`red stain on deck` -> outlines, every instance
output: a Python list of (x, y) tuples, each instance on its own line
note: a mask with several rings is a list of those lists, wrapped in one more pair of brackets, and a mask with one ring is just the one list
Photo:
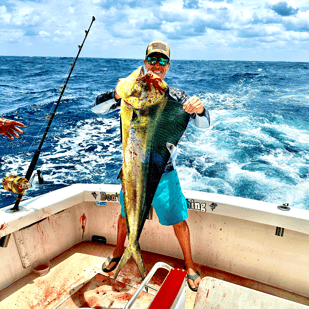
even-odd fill
[(123, 279), (123, 283), (127, 284), (131, 284), (131, 279), (127, 278), (123, 278), (122, 281)]
[(5, 223), (1, 225), (0, 226), (0, 230), (4, 229), (5, 227)]
[(115, 300), (122, 301), (128, 301), (132, 298), (133, 294), (126, 292), (127, 293), (123, 293), (119, 295), (115, 295)]
[[(86, 303), (90, 308), (102, 308), (99, 303), (100, 299), (97, 298), (93, 296), (91, 297), (88, 298), (90, 299), (87, 299)], [(84, 307), (85, 305), (85, 304), (83, 305)]]
[(40, 296), (38, 299), (34, 298), (29, 300), (31, 302), (27, 304), (31, 309), (44, 308), (51, 306), (52, 303), (56, 305), (58, 303), (59, 303), (63, 296), (66, 292), (66, 282), (62, 282), (62, 284), (58, 286), (51, 285), (48, 280), (42, 278), (35, 282), (35, 289), (42, 292), (39, 292)]
[(112, 290), (118, 292), (124, 291), (122, 290), (126, 289), (126, 284), (122, 283), (123, 282), (116, 281), (112, 286)]
[(44, 233), (39, 224), (38, 222), (37, 227), (37, 229), (39, 233), (41, 233), (44, 237)]
[(86, 223), (87, 219), (84, 213), (83, 214), (80, 219), (80, 221), (82, 224), (82, 231), (83, 229), (82, 239), (83, 239), (86, 227)]

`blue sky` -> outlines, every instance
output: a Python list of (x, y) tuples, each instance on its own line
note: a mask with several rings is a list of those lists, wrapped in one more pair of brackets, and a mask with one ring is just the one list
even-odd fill
[(210, 1), (200, 0), (125, 0), (121, 1), (93, 0), (0, 0), (0, 55), (29, 56), (76, 56), (77, 45), (82, 43), (85, 29), (89, 26), (93, 15), (96, 19), (80, 56), (87, 57), (118, 58), (143, 58), (146, 46), (150, 41), (157, 39), (163, 40), (170, 45), (172, 59), (226, 60), (294, 61), (309, 61), (309, 0), (268, 0), (214, 0)]

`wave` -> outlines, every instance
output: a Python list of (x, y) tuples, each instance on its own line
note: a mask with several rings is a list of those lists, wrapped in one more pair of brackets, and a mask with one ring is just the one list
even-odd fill
[[(180, 142), (177, 168), (182, 188), (250, 198), (281, 204), (287, 202), (293, 207), (308, 209), (307, 200), (309, 192), (309, 128), (308, 85), (309, 72), (304, 63), (286, 63), (215, 61), (174, 61), (166, 79), (168, 84), (184, 90), (190, 95), (197, 95), (211, 112), (211, 128), (204, 131), (197, 129), (191, 123)], [(99, 118), (90, 111), (90, 105), (98, 94), (113, 88), (120, 77), (126, 77), (143, 62), (138, 60), (118, 59), (81, 59), (68, 85), (44, 144), (37, 167), (42, 170), (46, 185), (40, 186), (36, 183), (26, 194), (25, 199), (76, 183), (118, 183), (117, 176), (122, 163), (119, 120), (117, 112)], [(0, 57), (0, 62), (11, 65), (0, 75), (1, 115), (22, 122), (26, 125), (20, 138), (10, 141), (1, 137), (0, 177), (12, 172), (24, 175), (46, 127), (48, 118), (56, 103), (60, 92), (55, 86), (61, 83), (68, 72), (70, 58), (14, 58)], [(0, 207), (13, 203), (16, 197), (1, 190)], [(31, 78), (26, 79), (24, 74), (31, 74)]]
[(233, 75), (232, 78), (233, 80), (248, 79), (252, 79), (260, 75), (257, 73), (237, 73)]
[(14, 85), (8, 84), (0, 84), (0, 88), (1, 87), (7, 88), (20, 89), (20, 87)]

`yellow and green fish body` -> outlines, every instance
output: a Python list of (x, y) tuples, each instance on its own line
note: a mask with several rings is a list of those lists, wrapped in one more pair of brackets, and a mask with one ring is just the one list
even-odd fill
[(167, 84), (152, 72), (144, 74), (140, 67), (129, 76), (118, 83), (116, 90), (121, 99), (121, 121), (123, 156), (122, 170), (120, 175), (121, 179), (124, 201), (128, 236), (129, 242), (116, 271), (114, 279), (128, 260), (133, 256), (143, 279), (146, 275), (144, 264), (138, 241), (156, 190), (170, 155), (166, 145), (170, 143), (176, 145), (185, 130), (189, 120), (189, 116), (183, 109), (182, 105), (169, 97)]

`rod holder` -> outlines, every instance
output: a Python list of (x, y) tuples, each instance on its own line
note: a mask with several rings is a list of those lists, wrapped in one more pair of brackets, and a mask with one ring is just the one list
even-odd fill
[(284, 203), (283, 205), (277, 206), (278, 209), (282, 211), (290, 211), (289, 203)]
[(7, 247), (10, 239), (11, 234), (9, 234), (1, 238), (0, 239), (0, 247), (4, 247), (3, 248)]
[(284, 232), (284, 228), (278, 227), (276, 227), (276, 231), (275, 235), (281, 237), (283, 237)]

